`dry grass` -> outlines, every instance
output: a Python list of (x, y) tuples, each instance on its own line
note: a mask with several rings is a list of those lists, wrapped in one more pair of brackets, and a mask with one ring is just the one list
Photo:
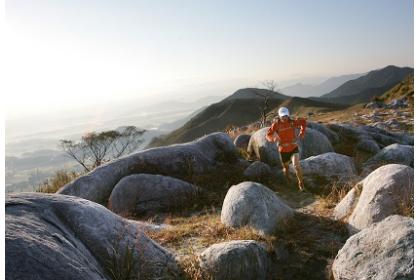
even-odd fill
[(191, 248), (190, 253), (190, 254), (185, 257), (181, 259), (179, 263), (184, 273), (184, 278), (188, 280), (210, 280), (211, 276), (206, 273), (205, 271), (201, 269), (199, 262), (199, 257), (194, 253), (192, 249)]
[(250, 124), (242, 127), (238, 127), (231, 125), (227, 126), (225, 130), (225, 132), (232, 138), (230, 139), (234, 139), (238, 136), (244, 134), (252, 135), (252, 134), (260, 129), (260, 126), (257, 124), (259, 123), (252, 123)]
[(147, 235), (162, 245), (175, 251), (180, 257), (180, 264), (184, 273), (184, 278), (193, 280), (212, 279), (200, 267), (199, 263), (198, 252), (214, 244), (234, 240), (254, 240), (264, 242), (271, 249), (272, 239), (259, 236), (255, 231), (248, 227), (244, 227), (237, 229), (227, 227), (220, 222), (220, 212), (213, 209), (212, 211), (199, 215), (195, 215), (188, 217), (169, 217), (165, 219), (165, 223), (172, 226), (157, 232), (146, 232)]
[(166, 218), (165, 223), (172, 226), (158, 232), (149, 232), (148, 235), (153, 239), (164, 245), (176, 250), (184, 247), (186, 239), (194, 239), (196, 244), (200, 246), (207, 247), (213, 244), (231, 240), (243, 240), (247, 239), (261, 241), (271, 241), (268, 239), (260, 236), (250, 228), (246, 227), (235, 229), (223, 225), (220, 220), (220, 214), (216, 212), (200, 215), (196, 215), (189, 217), (184, 217)]
[(331, 186), (331, 191), (325, 195), (319, 197), (319, 202), (318, 206), (317, 211), (321, 213), (327, 210), (327, 211), (334, 208), (346, 195), (353, 187), (354, 186), (354, 182), (348, 182), (344, 184), (340, 184), (336, 182), (334, 182)]
[(74, 171), (70, 171), (61, 170), (57, 171), (56, 171), (54, 175), (40, 184), (36, 190), (36, 192), (50, 193), (54, 193), (56, 192), (62, 187), (66, 184), (74, 180), (82, 175)]
[(398, 214), (399, 214), (403, 216), (406, 216), (414, 218), (414, 195), (410, 195), (408, 198), (404, 199), (403, 198), (399, 205)]

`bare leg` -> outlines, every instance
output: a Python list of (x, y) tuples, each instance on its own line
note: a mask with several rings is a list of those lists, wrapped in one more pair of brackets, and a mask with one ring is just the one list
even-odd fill
[(288, 184), (290, 183), (289, 170), (289, 162), (285, 163), (283, 163), (283, 171), (286, 178)]
[(296, 171), (296, 173), (298, 181), (298, 186), (301, 191), (303, 190), (304, 186), (303, 178), (303, 174), (299, 159), (299, 153), (298, 155), (297, 153), (292, 156), (292, 163)]

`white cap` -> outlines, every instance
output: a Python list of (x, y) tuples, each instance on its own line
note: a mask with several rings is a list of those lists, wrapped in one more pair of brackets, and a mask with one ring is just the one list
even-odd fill
[(291, 115), (289, 113), (289, 110), (285, 107), (281, 107), (278, 111), (279, 118), (280, 117), (287, 116)]

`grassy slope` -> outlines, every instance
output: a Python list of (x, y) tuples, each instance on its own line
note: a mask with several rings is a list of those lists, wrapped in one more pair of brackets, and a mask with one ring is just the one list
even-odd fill
[(398, 98), (408, 97), (411, 99), (415, 98), (414, 97), (414, 77), (413, 75), (409, 75), (406, 79), (399, 83), (391, 89), (386, 92), (381, 96), (377, 99), (379, 100), (388, 103), (394, 99), (400, 99)]

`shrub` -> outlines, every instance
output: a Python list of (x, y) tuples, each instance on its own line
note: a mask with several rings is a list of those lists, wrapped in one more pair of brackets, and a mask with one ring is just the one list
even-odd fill
[(70, 171), (61, 170), (57, 171), (56, 171), (54, 175), (46, 180), (42, 183), (40, 184), (36, 190), (36, 192), (50, 193), (54, 193), (56, 192), (62, 187), (66, 184), (81, 176), (81, 174), (74, 171)]

